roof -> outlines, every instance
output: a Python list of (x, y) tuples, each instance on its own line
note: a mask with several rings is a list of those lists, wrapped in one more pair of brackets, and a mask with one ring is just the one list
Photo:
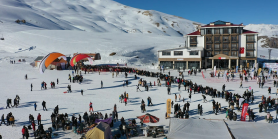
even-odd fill
[(248, 30), (243, 29), (243, 33), (241, 34), (258, 34), (258, 32), (256, 32)]
[(39, 56), (33, 61), (41, 61), (44, 57), (45, 56)]
[(273, 139), (278, 138), (277, 132), (278, 128), (277, 124), (261, 123), (255, 122), (251, 122), (233, 121), (226, 121), (227, 124), (234, 137), (238, 139), (257, 139), (266, 138)]
[(177, 48), (167, 49), (162, 50), (158, 50), (158, 52), (165, 51), (177, 50), (184, 49), (188, 49), (185, 47), (181, 47)]
[(193, 35), (201, 35), (201, 33), (198, 29), (198, 31), (193, 32), (189, 34), (187, 34), (188, 36)]
[(197, 139), (204, 139), (202, 138), (211, 139), (231, 139), (231, 137), (223, 120), (218, 120), (210, 121), (202, 119), (183, 119), (171, 118), (170, 125), (170, 131), (168, 135), (167, 134), (168, 139), (183, 139), (188, 138), (188, 139), (192, 138)]
[(230, 26), (243, 26), (243, 24), (234, 24), (232, 23), (219, 20), (218, 21), (212, 22), (213, 24), (212, 26), (211, 23), (203, 26), (200, 27), (215, 27)]

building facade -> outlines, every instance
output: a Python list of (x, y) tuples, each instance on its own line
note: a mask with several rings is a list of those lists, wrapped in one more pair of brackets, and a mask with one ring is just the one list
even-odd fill
[[(215, 65), (217, 68), (228, 69), (235, 69), (237, 65), (240, 68), (249, 68), (253, 66), (257, 62), (258, 44), (258, 33), (253, 31), (245, 30), (243, 24), (235, 24), (218, 20), (218, 21), (202, 26), (198, 26), (198, 30), (185, 36), (186, 42), (185, 47), (178, 48), (174, 49), (162, 50), (158, 51), (159, 64), (171, 68), (185, 67), (187, 69), (191, 69), (192, 67), (199, 68), (213, 68)], [(181, 67), (178, 63), (183, 63)]]

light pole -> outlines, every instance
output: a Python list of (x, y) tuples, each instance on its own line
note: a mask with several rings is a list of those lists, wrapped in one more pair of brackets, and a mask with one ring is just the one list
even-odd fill
[(269, 57), (269, 61), (271, 58), (271, 53), (272, 49), (268, 49)]

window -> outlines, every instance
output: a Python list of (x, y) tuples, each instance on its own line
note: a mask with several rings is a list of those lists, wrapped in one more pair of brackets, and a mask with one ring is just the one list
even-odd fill
[(198, 55), (198, 51), (190, 51), (190, 55)]
[(194, 37), (190, 37), (190, 43), (197, 43), (197, 37), (195, 35)]
[(206, 34), (212, 34), (212, 33), (211, 29), (206, 29), (207, 33), (206, 31)]
[(215, 51), (214, 54), (217, 55), (221, 53), (219, 51)]
[(212, 42), (212, 37), (206, 37), (206, 41), (208, 42)]
[(162, 55), (171, 55), (171, 52), (167, 51), (162, 51)]
[(237, 33), (237, 28), (232, 28), (232, 33)]
[(237, 41), (237, 36), (231, 36), (231, 40), (233, 41)]
[(247, 44), (247, 49), (254, 49), (254, 44)]
[(232, 49), (237, 49), (237, 44), (232, 44)]
[(237, 51), (232, 51), (231, 54), (231, 56), (237, 56)]
[(211, 44), (207, 44), (206, 47), (206, 49), (212, 49), (212, 45)]
[(224, 42), (228, 42), (229, 40), (229, 36), (223, 36), (223, 40)]
[(215, 44), (215, 49), (220, 49), (220, 45), (219, 44)]
[(228, 55), (229, 55), (229, 51), (223, 51), (223, 54)]
[(190, 47), (197, 47), (197, 45), (190, 45)]
[(220, 34), (220, 29), (214, 29), (214, 34)]
[(215, 36), (214, 38), (215, 42), (219, 42), (220, 40), (220, 36)]
[(223, 49), (227, 49), (225, 50), (229, 49), (229, 45), (227, 44), (223, 44)]
[(254, 51), (246, 51), (246, 56), (249, 57), (254, 57)]
[(183, 51), (174, 51), (174, 55), (177, 56), (183, 55)]
[(254, 42), (255, 40), (254, 35), (248, 35), (250, 36), (246, 36), (247, 42)]
[(229, 32), (228, 28), (223, 28), (223, 34), (229, 34)]
[(211, 57), (212, 56), (212, 52), (208, 51), (206, 53), (206, 57)]

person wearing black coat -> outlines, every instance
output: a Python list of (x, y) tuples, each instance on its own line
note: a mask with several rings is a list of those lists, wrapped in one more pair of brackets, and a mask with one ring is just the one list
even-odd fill
[(29, 132), (27, 128), (25, 126), (25, 132), (24, 132), (26, 139), (28, 139), (29, 135)]
[(79, 115), (79, 122), (80, 124), (82, 119), (80, 113)]
[(2, 123), (7, 124), (5, 122), (4, 115), (4, 113), (1, 117), (1, 123), (0, 125), (1, 127)]

